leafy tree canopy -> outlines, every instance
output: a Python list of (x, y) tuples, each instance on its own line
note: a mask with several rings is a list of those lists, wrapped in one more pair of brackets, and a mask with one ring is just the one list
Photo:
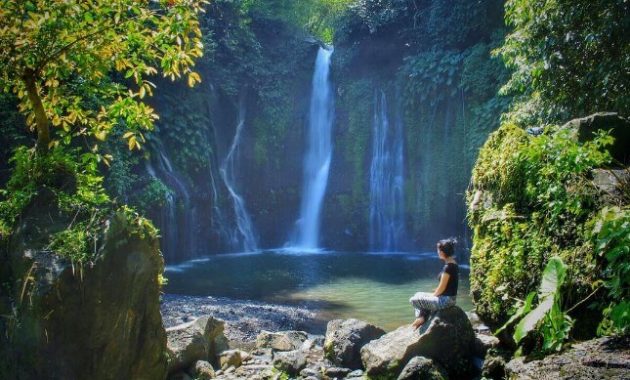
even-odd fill
[(0, 0), (0, 90), (15, 93), (19, 100), (19, 109), (25, 115), (29, 129), (37, 131), (37, 146), (40, 151), (47, 151), (50, 146), (70, 142), (78, 136), (104, 140), (115, 125), (123, 125), (126, 131), (123, 135), (130, 149), (139, 148), (144, 139), (143, 131), (152, 129), (157, 116), (152, 108), (144, 102), (145, 96), (152, 95), (155, 85), (147, 79), (161, 71), (164, 76), (173, 79), (186, 76), (191, 87), (201, 79), (192, 69), (195, 59), (204, 53), (197, 16), (206, 0), (36, 0), (24, 1)]
[(540, 122), (555, 122), (600, 111), (615, 111), (627, 114), (630, 104), (630, 45), (628, 38), (630, 31), (630, 2), (619, 0), (508, 0), (506, 4), (506, 21), (514, 27), (499, 52), (514, 72), (511, 79), (504, 88), (504, 92), (522, 96), (512, 115), (513, 120), (531, 125)]

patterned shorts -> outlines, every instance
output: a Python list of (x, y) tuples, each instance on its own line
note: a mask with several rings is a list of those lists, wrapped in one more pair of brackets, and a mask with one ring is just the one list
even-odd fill
[(450, 296), (435, 296), (430, 293), (423, 292), (419, 292), (413, 295), (409, 300), (415, 310), (416, 319), (421, 316), (426, 317), (435, 311), (447, 308), (456, 304), (456, 297)]

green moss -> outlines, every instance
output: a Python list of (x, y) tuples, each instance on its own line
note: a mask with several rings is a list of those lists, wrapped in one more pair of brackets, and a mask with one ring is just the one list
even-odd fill
[[(471, 292), (479, 315), (495, 329), (505, 323), (511, 311), (510, 307), (538, 287), (542, 270), (550, 256), (558, 255), (567, 265), (569, 272), (568, 284), (562, 288), (563, 310), (568, 310), (593, 292), (600, 282), (602, 267), (590, 241), (587, 223), (603, 204), (590, 179), (590, 170), (607, 164), (611, 160), (605, 149), (612, 141), (605, 133), (583, 144), (577, 142), (569, 131), (549, 126), (543, 135), (534, 138), (515, 125), (507, 123), (491, 135), (481, 151), (473, 172), (472, 187), (467, 196), (469, 206), (468, 218), (474, 233), (471, 257)], [(575, 315), (578, 323), (591, 317), (584, 315)], [(595, 299), (590, 299), (590, 304), (597, 310)]]

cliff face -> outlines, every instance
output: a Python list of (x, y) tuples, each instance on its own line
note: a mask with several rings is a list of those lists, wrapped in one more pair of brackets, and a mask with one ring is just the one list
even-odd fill
[(100, 241), (94, 245), (95, 253), (92, 261), (80, 266), (51, 251), (43, 244), (49, 241), (50, 235), (65, 229), (72, 220), (72, 216), (65, 215), (57, 209), (55, 195), (43, 188), (24, 211), (6, 250), (0, 259), (3, 277), (3, 313), (8, 317), (2, 319), (0, 377), (26, 379), (36, 378), (93, 379), (160, 379), (166, 377), (166, 338), (159, 309), (159, 276), (164, 268), (154, 228), (139, 222), (138, 218), (122, 210), (115, 212), (103, 228)]
[[(508, 101), (495, 95), (506, 74), (500, 62), (489, 55), (502, 39), (502, 1), (487, 2), (483, 7), (473, 7), (464, 1), (451, 8), (435, 0), (427, 17), (410, 3), (386, 17), (376, 10), (347, 11), (339, 21), (331, 72), (335, 96), (332, 163), (322, 213), (321, 246), (336, 250), (407, 250), (432, 249), (435, 240), (450, 234), (468, 240), (463, 197), (478, 149), (490, 131), (498, 128), (498, 119)], [(147, 150), (153, 174), (145, 167), (144, 159), (137, 159), (130, 165), (136, 176), (119, 195), (147, 212), (161, 229), (166, 262), (176, 262), (202, 254), (243, 250), (243, 238), (234, 206), (234, 198), (222, 173), (242, 120), (243, 126), (230, 165), (234, 174), (230, 184), (248, 213), (259, 248), (279, 248), (288, 241), (298, 219), (303, 181), (302, 169), (306, 147), (306, 130), (317, 42), (282, 19), (239, 11), (237, 3), (217, 2), (210, 7), (205, 25), (208, 50), (197, 66), (205, 82), (191, 91), (182, 85), (157, 83), (164, 87), (154, 105), (161, 117)], [(441, 25), (458, 22), (462, 28), (439, 29)]]

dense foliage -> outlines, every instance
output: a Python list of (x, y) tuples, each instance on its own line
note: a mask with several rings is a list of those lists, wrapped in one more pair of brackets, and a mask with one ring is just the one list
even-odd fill
[[(17, 94), (21, 112), (25, 114), (29, 128), (37, 131), (39, 150), (46, 150), (51, 143), (70, 142), (73, 137), (86, 136), (104, 140), (115, 125), (124, 125), (127, 131), (123, 136), (127, 141), (130, 148), (138, 148), (144, 140), (143, 131), (150, 130), (157, 115), (142, 99), (147, 95), (151, 95), (155, 86), (148, 78), (160, 71), (172, 79), (186, 75), (191, 86), (200, 81), (199, 75), (192, 71), (193, 59), (202, 55), (201, 34), (197, 18), (203, 2), (194, 0), (141, 2), (127, 0), (111, 1), (53, 1), (2, 1), (0, 17), (0, 90)], [(50, 125), (55, 128), (51, 136)]]
[(630, 106), (630, 46), (627, 37), (630, 32), (630, 5), (627, 1), (589, 0), (570, 1), (528, 0), (508, 0), (506, 4), (506, 20), (513, 28), (499, 52), (514, 72), (502, 91), (519, 95), (519, 100), (510, 116), (525, 123), (556, 122), (570, 118), (583, 116), (599, 111), (615, 111), (626, 115)]
[[(512, 124), (505, 124), (488, 139), (473, 170), (473, 190), (469, 194), (469, 218), (474, 229), (474, 242), (471, 259), (471, 290), (478, 312), (495, 328), (503, 324), (509, 315), (504, 302), (511, 300), (521, 300), (540, 283), (543, 268), (551, 256), (559, 256), (567, 264), (567, 278), (562, 290), (562, 310), (572, 310), (571, 316), (576, 318), (577, 336), (592, 335), (601, 318), (602, 302), (606, 302), (602, 291), (602, 278), (615, 276), (617, 269), (611, 269), (602, 258), (606, 243), (605, 239), (595, 247), (592, 239), (593, 222), (601, 228), (601, 221), (595, 222), (600, 209), (607, 202), (591, 179), (591, 169), (608, 165), (611, 159), (606, 149), (613, 140), (604, 131), (591, 141), (578, 142), (574, 131), (550, 126), (543, 135), (534, 137)], [(626, 227), (611, 233), (611, 248), (628, 234)], [(620, 248), (611, 256), (624, 255), (624, 249)], [(557, 343), (544, 348), (558, 349)], [(616, 226), (624, 227), (620, 220)], [(619, 293), (612, 298), (619, 300)]]

